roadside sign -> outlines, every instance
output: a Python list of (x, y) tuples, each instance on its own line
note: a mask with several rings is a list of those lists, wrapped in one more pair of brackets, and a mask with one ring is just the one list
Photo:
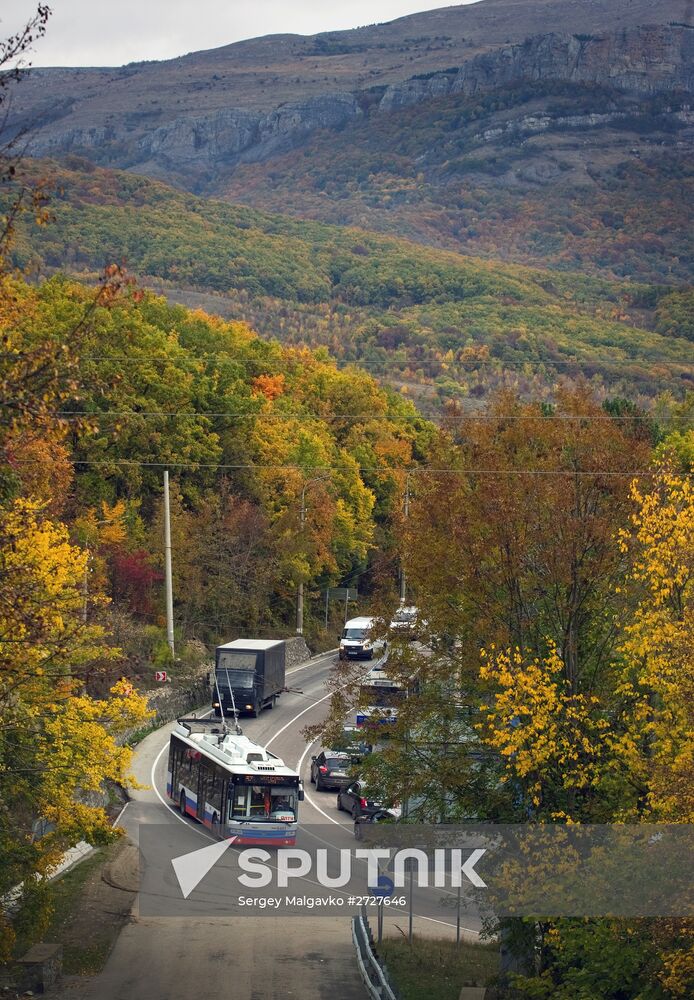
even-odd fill
[(380, 896), (386, 899), (393, 895), (393, 891), (395, 884), (392, 879), (388, 875), (387, 876), (379, 864), (378, 869), (378, 880), (376, 885), (369, 885), (369, 891), (372, 896)]
[(329, 611), (329, 600), (335, 600), (344, 601), (345, 612), (344, 619), (346, 622), (348, 613), (347, 611), (349, 602), (358, 600), (358, 589), (347, 587), (336, 587), (334, 588), (327, 588), (325, 592), (325, 628), (328, 629)]
[(338, 587), (336, 588), (330, 588), (329, 593), (331, 599), (342, 600), (358, 600), (358, 592), (357, 588), (350, 588)]
[(155, 682), (165, 682), (169, 679), (166, 671), (156, 671), (154, 676)]

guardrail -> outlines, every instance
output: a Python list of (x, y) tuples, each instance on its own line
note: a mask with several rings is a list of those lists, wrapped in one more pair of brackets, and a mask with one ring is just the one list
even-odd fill
[(381, 965), (373, 950), (373, 939), (367, 917), (362, 906), (362, 913), (352, 918), (352, 937), (355, 948), (358, 967), (368, 993), (372, 1000), (399, 1000), (398, 995), (389, 982), (385, 968)]

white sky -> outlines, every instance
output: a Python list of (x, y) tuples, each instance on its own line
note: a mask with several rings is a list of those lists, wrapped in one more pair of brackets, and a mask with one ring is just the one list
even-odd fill
[[(26, 60), (35, 66), (117, 66), (133, 61), (170, 58), (194, 51), (218, 47), (242, 39), (277, 33), (310, 34), (387, 21), (416, 12), (454, 5), (454, 0), (349, 0), (341, 4), (323, 0), (119, 0), (47, 0), (52, 13), (44, 39), (38, 42)], [(36, 11), (37, 0), (0, 0), (0, 39), (17, 31)], [(458, 0), (464, 4), (477, 0)]]

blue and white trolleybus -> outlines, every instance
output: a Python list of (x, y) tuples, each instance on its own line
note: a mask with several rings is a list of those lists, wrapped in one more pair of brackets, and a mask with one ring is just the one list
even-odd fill
[(182, 814), (195, 818), (223, 838), (233, 838), (236, 843), (270, 846), (286, 846), (295, 844), (299, 803), (304, 796), (299, 774), (285, 765), (281, 759), (237, 731), (232, 733), (216, 719), (183, 718), (179, 720), (171, 736), (167, 775), (167, 794), (179, 807)]

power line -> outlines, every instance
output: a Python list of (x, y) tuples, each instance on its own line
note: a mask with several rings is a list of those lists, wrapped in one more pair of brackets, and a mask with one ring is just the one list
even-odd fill
[[(367, 467), (349, 465), (313, 466), (258, 464), (235, 464), (171, 461), (163, 462), (149, 462), (117, 459), (109, 460), (87, 460), (73, 459), (68, 463), (75, 466), (171, 469), (209, 469), (221, 471), (261, 471), (303, 473), (312, 472), (352, 472), (382, 474), (435, 475), (484, 475), (598, 477), (642, 477), (662, 478), (668, 474), (655, 470), (644, 469), (617, 471), (613, 470), (529, 469), (491, 469), (469, 468), (465, 469), (443, 468), (397, 468), (389, 466)], [(11, 463), (5, 462), (4, 466), (10, 469), (22, 465), (30, 466), (43, 465), (52, 461), (56, 463), (62, 460), (49, 458), (44, 460), (13, 459)], [(681, 473), (681, 478), (693, 478), (694, 473)]]
[[(535, 358), (506, 360), (498, 357), (478, 358), (461, 358), (452, 360), (411, 358), (403, 359), (390, 358), (377, 360), (335, 358), (315, 359), (316, 365), (325, 365), (332, 362), (337, 366), (359, 367), (398, 366), (439, 366), (444, 367), (469, 366), (473, 368), (496, 365), (502, 368), (549, 367), (583, 367), (641, 365), (676, 365), (690, 368), (692, 363), (685, 360), (646, 357), (642, 358), (552, 359)], [(220, 354), (195, 356), (190, 358), (153, 356), (130, 356), (82, 355), (78, 362), (94, 361), (100, 363), (114, 362), (135, 364), (152, 363), (171, 365), (197, 365), (208, 362), (217, 362), (290, 368), (304, 363), (301, 358), (291, 359), (267, 357), (248, 358)], [(21, 360), (25, 355), (0, 352), (0, 357), (10, 357), (14, 360)], [(284, 348), (300, 349), (299, 345), (283, 344)], [(305, 348), (312, 352), (324, 345)]]
[[(420, 413), (343, 413), (281, 413), (262, 411), (228, 412), (193, 411), (140, 411), (136, 410), (116, 411), (61, 410), (47, 415), (45, 419), (65, 420), (70, 419), (95, 418), (124, 419), (129, 417), (192, 419), (251, 419), (295, 421), (314, 420), (322, 422), (327, 420), (400, 421), (429, 420)], [(613, 423), (618, 421), (631, 422), (650, 418), (648, 413), (611, 416), (561, 414), (521, 414), (503, 415), (472, 413), (449, 414), (444, 412), (440, 419), (482, 422), (532, 421), (536, 420), (549, 421)]]

